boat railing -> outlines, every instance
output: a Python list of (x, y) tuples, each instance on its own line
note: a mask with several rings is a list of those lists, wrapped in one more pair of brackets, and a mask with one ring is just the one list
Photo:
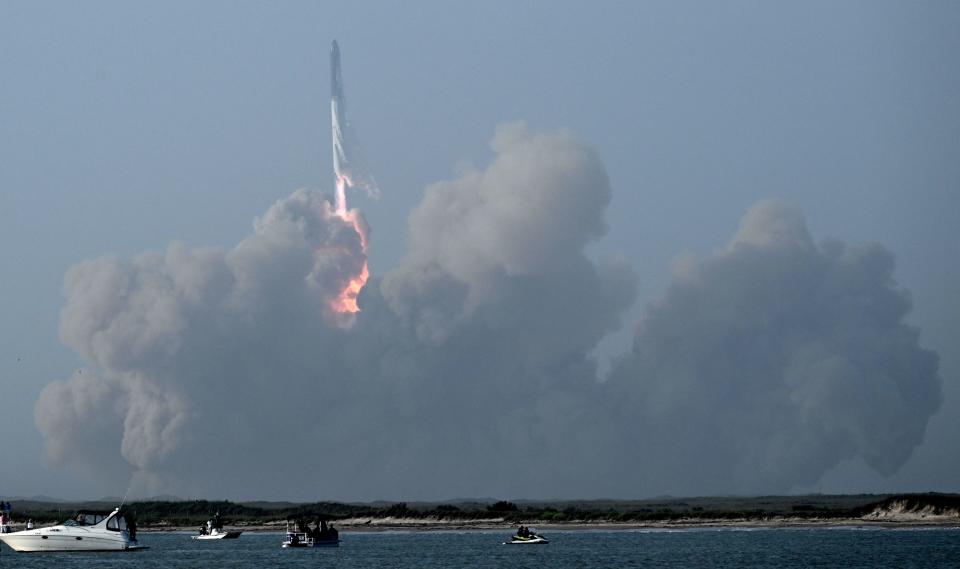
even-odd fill
[(294, 543), (294, 537), (296, 538), (296, 542), (312, 546), (313, 542), (313, 538), (308, 536), (307, 532), (293, 531), (288, 530), (286, 535), (288, 543)]

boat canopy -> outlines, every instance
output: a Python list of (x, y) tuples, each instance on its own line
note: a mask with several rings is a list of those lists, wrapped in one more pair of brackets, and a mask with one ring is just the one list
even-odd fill
[(330, 521), (334, 521), (334, 517), (328, 514), (312, 513), (300, 513), (298, 514), (291, 514), (286, 517), (286, 521), (312, 521), (317, 520)]
[(63, 525), (72, 526), (90, 526), (98, 524), (106, 519), (113, 512), (104, 511), (80, 510), (74, 515), (72, 519), (66, 521)]
[(73, 518), (65, 521), (62, 525), (67, 526), (92, 526), (100, 524), (106, 521), (107, 530), (120, 531), (128, 530), (128, 526), (125, 514), (118, 509), (113, 511), (79, 510)]

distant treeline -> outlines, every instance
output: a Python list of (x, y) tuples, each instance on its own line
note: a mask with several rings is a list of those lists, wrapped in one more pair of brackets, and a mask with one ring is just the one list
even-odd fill
[[(321, 517), (331, 522), (348, 518), (373, 519), (397, 518), (472, 522), (499, 519), (508, 523), (531, 522), (651, 522), (680, 520), (801, 518), (814, 519), (858, 518), (878, 509), (900, 505), (915, 510), (926, 508), (936, 512), (960, 509), (960, 495), (930, 493), (893, 495), (823, 495), (799, 496), (672, 498), (637, 500), (556, 501), (552, 502), (510, 501), (431, 503), (383, 502), (359, 504), (334, 502), (296, 503), (283, 502), (177, 501), (143, 501), (129, 503), (126, 507), (133, 511), (142, 526), (198, 526), (218, 511), (228, 524), (260, 524), (298, 517), (314, 518)], [(61, 503), (23, 501), (14, 503), (14, 520), (32, 519), (40, 523), (50, 523), (64, 520), (80, 509), (110, 510), (117, 505), (105, 502)]]

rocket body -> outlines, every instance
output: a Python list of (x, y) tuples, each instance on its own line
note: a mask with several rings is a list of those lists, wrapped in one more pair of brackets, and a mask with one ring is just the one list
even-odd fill
[(332, 152), (333, 166), (337, 191), (337, 206), (339, 211), (346, 211), (346, 197), (345, 193), (347, 189), (361, 190), (371, 197), (379, 196), (379, 190), (373, 177), (367, 168), (354, 130), (349, 121), (341, 68), (341, 55), (338, 43), (333, 40), (330, 55)]
[(337, 179), (342, 179), (346, 177), (349, 170), (346, 148), (347, 144), (346, 137), (347, 128), (345, 102), (343, 96), (342, 78), (339, 46), (334, 39), (332, 46), (330, 57), (331, 83), (331, 115), (333, 162), (334, 173)]

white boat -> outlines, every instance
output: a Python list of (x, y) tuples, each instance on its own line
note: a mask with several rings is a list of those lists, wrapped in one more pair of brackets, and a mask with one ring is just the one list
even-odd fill
[(58, 525), (36, 529), (0, 534), (0, 539), (17, 552), (108, 551), (132, 551), (147, 548), (139, 545), (136, 539), (136, 527), (132, 520), (129, 525), (125, 516), (118, 508), (110, 512), (81, 511), (72, 519)]
[(242, 531), (225, 531), (218, 529), (213, 529), (210, 533), (197, 535), (192, 536), (192, 539), (200, 540), (236, 539), (241, 535)]
[(200, 540), (237, 539), (243, 531), (223, 531), (223, 522), (218, 511), (213, 518), (207, 521), (205, 525), (201, 527), (199, 535), (193, 535), (191, 539)]

